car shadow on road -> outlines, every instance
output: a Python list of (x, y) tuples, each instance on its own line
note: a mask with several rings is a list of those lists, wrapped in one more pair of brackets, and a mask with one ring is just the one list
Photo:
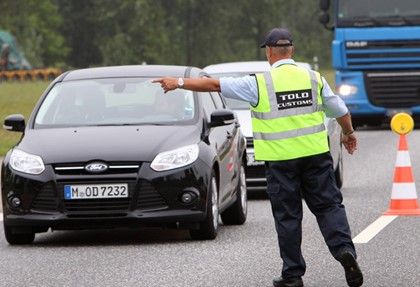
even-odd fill
[(66, 231), (57, 231), (37, 234), (34, 243), (29, 246), (40, 247), (73, 247), (116, 246), (139, 245), (168, 244), (193, 244), (211, 242), (217, 242), (230, 232), (235, 232), (231, 226), (220, 226), (218, 236), (215, 240), (192, 240), (187, 229), (174, 229), (155, 227), (123, 228), (109, 229), (82, 230)]
[(145, 227), (141, 227), (137, 229), (109, 229), (87, 230), (65, 231), (57, 231), (39, 234), (35, 237), (34, 245), (47, 247), (86, 246), (122, 245), (138, 245), (153, 244), (176, 243), (194, 242), (190, 237), (188, 230), (169, 229)]

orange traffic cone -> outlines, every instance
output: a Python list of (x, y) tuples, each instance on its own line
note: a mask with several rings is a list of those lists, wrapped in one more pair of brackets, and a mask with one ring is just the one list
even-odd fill
[(388, 210), (384, 215), (403, 215), (420, 216), (420, 209), (417, 200), (416, 188), (415, 185), (408, 148), (407, 141), (405, 135), (400, 135), (399, 146), (398, 150), (393, 182), (391, 200), (390, 206)]

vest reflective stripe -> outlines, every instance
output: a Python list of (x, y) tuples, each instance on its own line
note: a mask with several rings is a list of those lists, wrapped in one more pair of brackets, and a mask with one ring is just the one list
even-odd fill
[[(285, 160), (323, 153), (329, 151), (327, 132), (324, 123), (324, 117), (321, 94), (322, 80), (318, 73), (301, 68), (294, 65), (283, 65), (266, 73), (256, 75), (258, 85), (259, 99), (257, 106), (251, 108), (255, 158), (259, 160)], [(311, 96), (307, 95), (310, 90)], [(307, 96), (302, 97), (305, 92)]]
[(270, 72), (265, 72), (263, 75), (265, 80), (270, 106), (270, 112), (265, 112), (263, 113), (252, 110), (251, 112), (253, 117), (264, 120), (272, 119), (296, 115), (305, 114), (311, 113), (324, 110), (322, 104), (318, 104), (318, 81), (315, 73), (309, 70), (310, 77), (311, 81), (312, 101), (312, 106), (289, 109), (283, 110), (278, 110), (277, 107), (276, 93), (275, 95), (273, 80)]
[(316, 125), (318, 126), (313, 126), (297, 129), (280, 132), (270, 133), (262, 133), (254, 132), (253, 134), (253, 138), (257, 140), (277, 140), (297, 137), (316, 133), (323, 131), (326, 129), (324, 124)]

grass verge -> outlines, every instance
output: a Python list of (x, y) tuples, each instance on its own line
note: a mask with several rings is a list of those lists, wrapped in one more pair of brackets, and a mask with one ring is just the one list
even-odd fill
[[(0, 83), (0, 119), (3, 126), (4, 119), (7, 115), (14, 114), (20, 114), (24, 115), (26, 120), (28, 119), (36, 103), (44, 90), (45, 90), (49, 83), (41, 81), (37, 81), (35, 82), (12, 82)], [(10, 132), (0, 128), (0, 157), (4, 155), (8, 150), (18, 142), (22, 133)]]

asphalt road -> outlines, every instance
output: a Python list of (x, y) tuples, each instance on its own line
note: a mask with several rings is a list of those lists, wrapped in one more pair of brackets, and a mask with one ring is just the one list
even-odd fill
[[(189, 286), (271, 286), (272, 277), (280, 272), (281, 267), (271, 211), (267, 199), (250, 199), (248, 220), (244, 226), (228, 227), (222, 226), (218, 238), (213, 241), (192, 241), (186, 231), (152, 229), (96, 231), (56, 232), (37, 235), (34, 245), (19, 247), (9, 246), (0, 234), (0, 286)], [(387, 130), (367, 130), (358, 132), (360, 145), (356, 155), (345, 157), (345, 183), (342, 190), (353, 235), (357, 235), (386, 211), (389, 204), (398, 137)], [(395, 287), (420, 287), (420, 217), (398, 217), (368, 243), (356, 245), (360, 264), (365, 276), (365, 286)], [(324, 243), (312, 214), (306, 208), (303, 223), (304, 234), (302, 246), (307, 265), (307, 272), (304, 278), (305, 287), (346, 286), (343, 269), (330, 255)], [(411, 156), (417, 187), (420, 187), (420, 131), (415, 131), (408, 138)]]

